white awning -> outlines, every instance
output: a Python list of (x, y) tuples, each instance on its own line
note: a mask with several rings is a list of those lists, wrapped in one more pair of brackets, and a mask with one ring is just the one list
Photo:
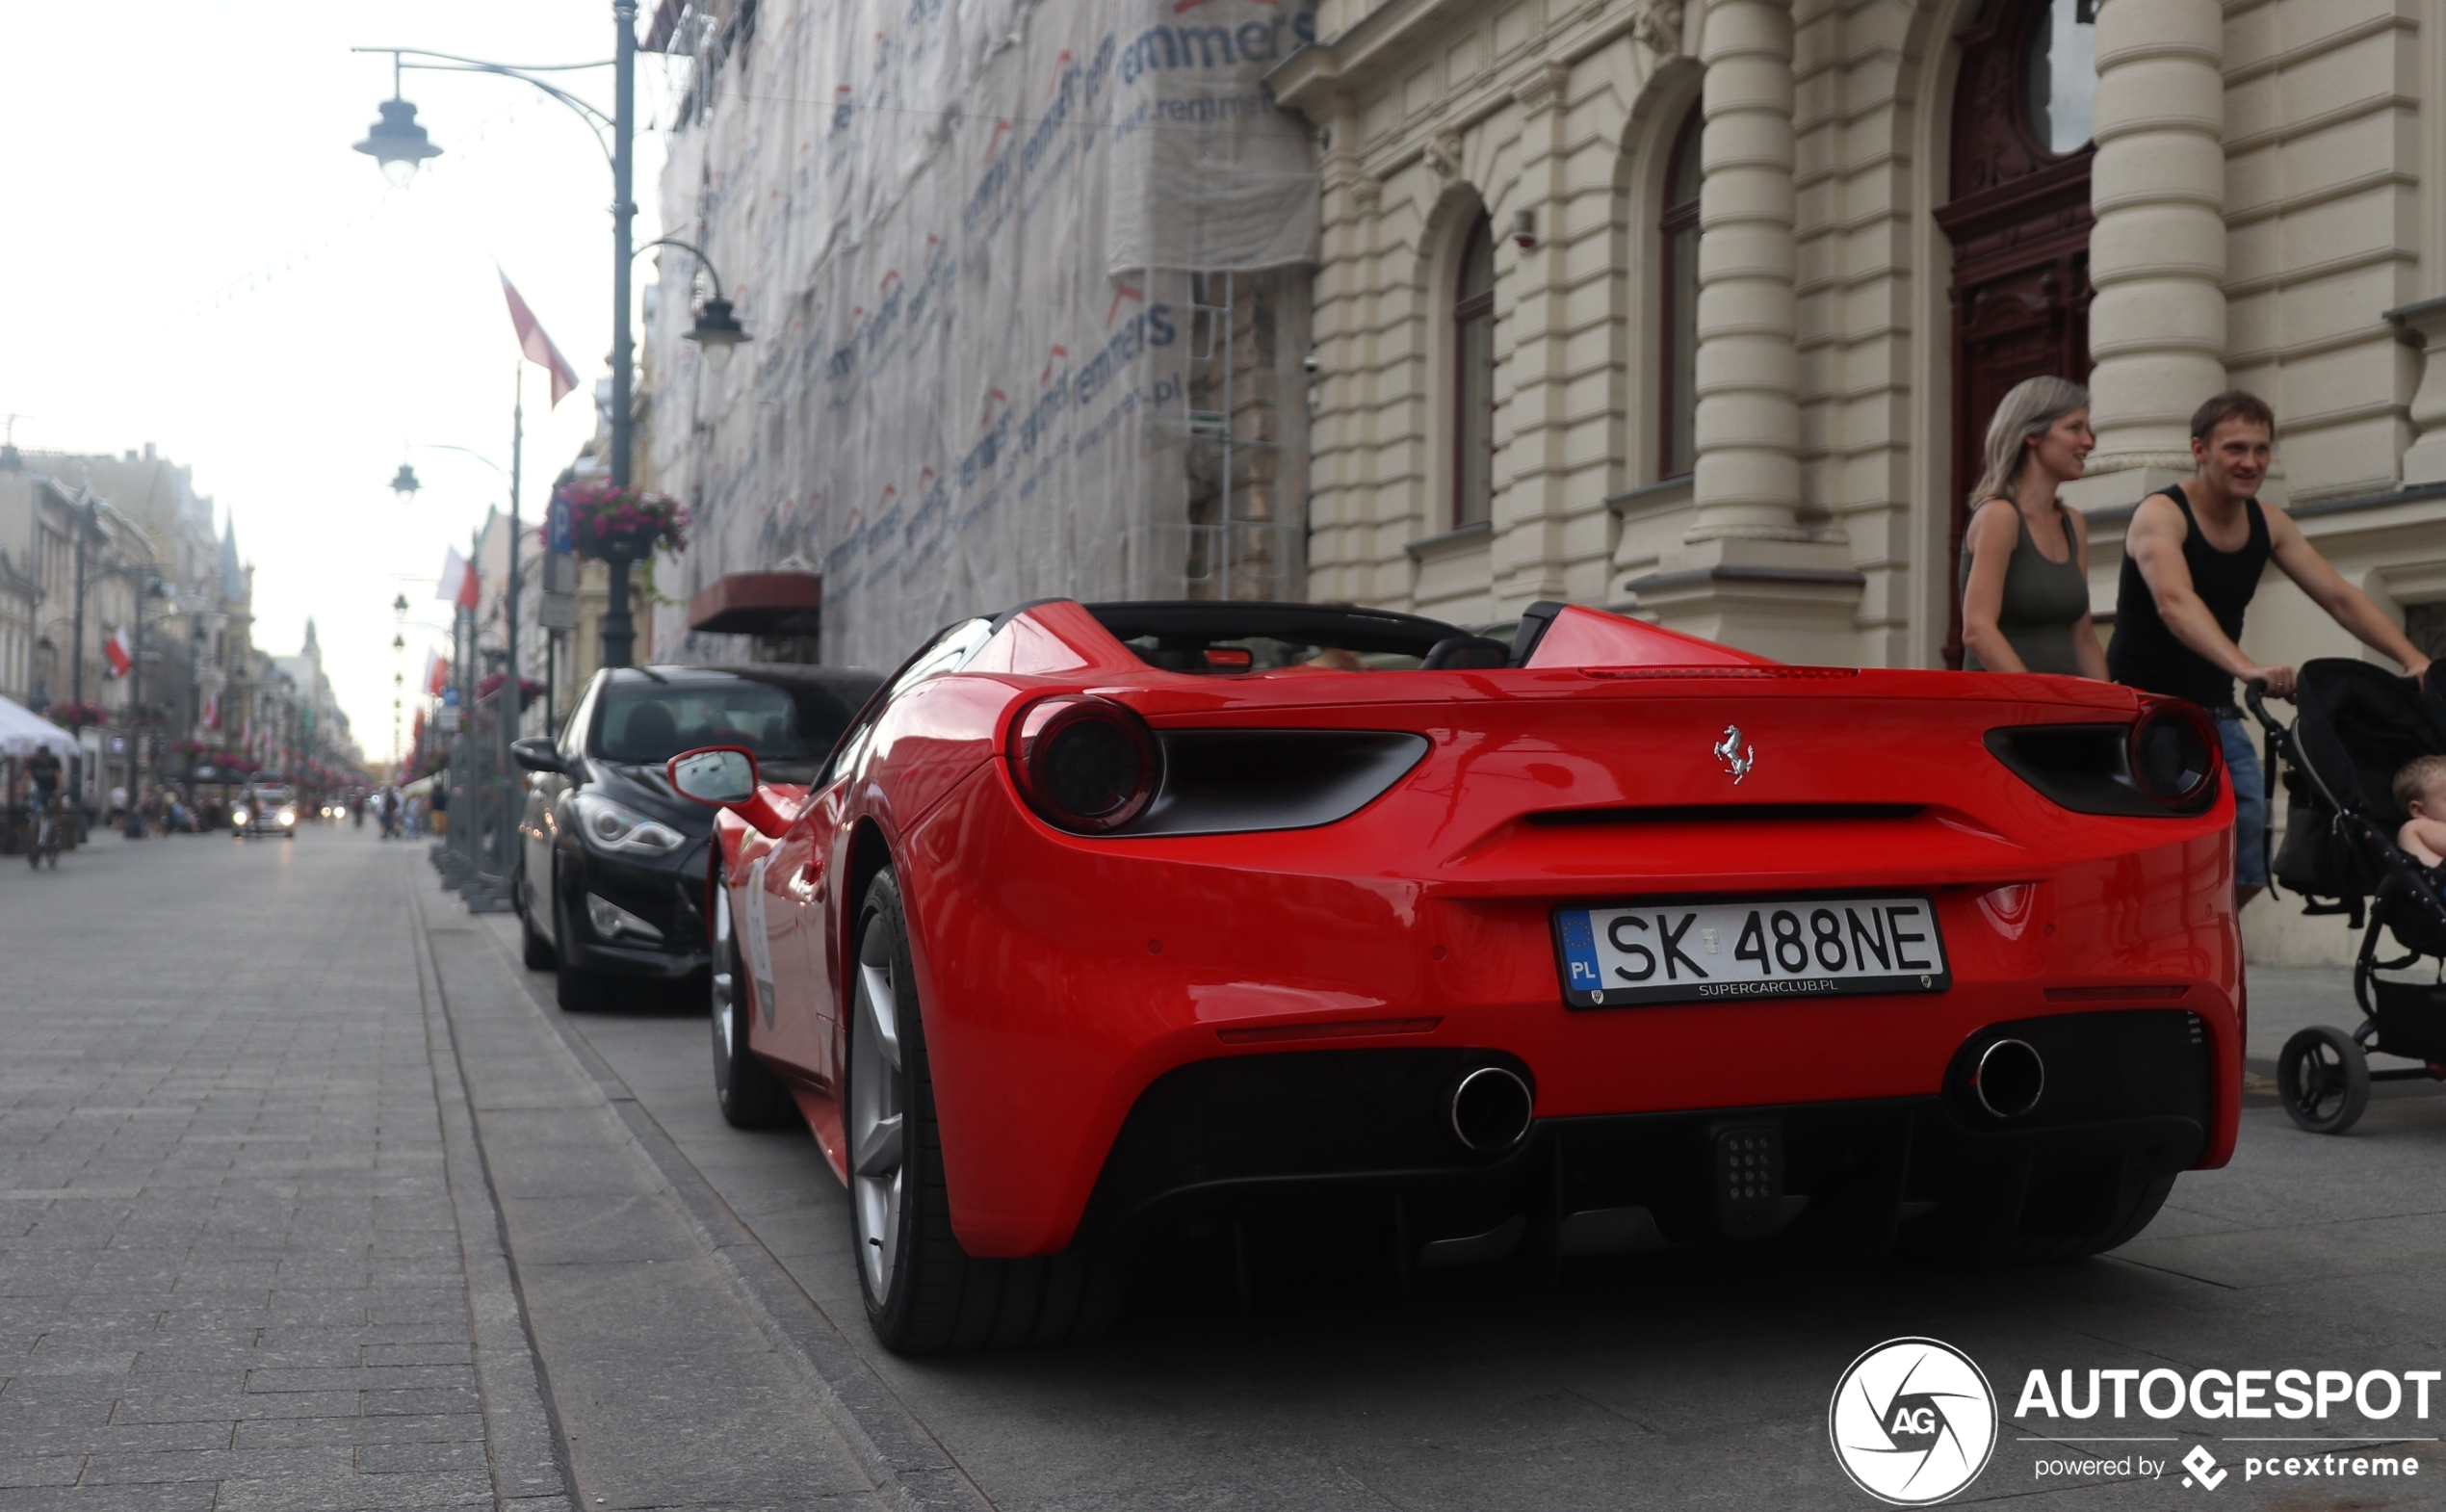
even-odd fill
[(11, 699), (0, 697), (0, 755), (23, 757), (46, 746), (64, 760), (78, 755), (78, 744), (72, 735)]

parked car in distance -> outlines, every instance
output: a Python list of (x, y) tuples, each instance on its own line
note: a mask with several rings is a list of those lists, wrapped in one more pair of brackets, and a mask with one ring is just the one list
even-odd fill
[(881, 678), (856, 669), (762, 665), (724, 667), (659, 666), (606, 669), (585, 689), (559, 737), (523, 738), (513, 750), (531, 776), (520, 826), (520, 866), (513, 887), (529, 968), (555, 970), (558, 1002), (566, 1010), (607, 1006), (614, 978), (680, 979), (706, 968), (707, 844), (715, 814), (673, 794), (663, 767), (670, 756), (699, 744), (732, 744), (754, 752), (768, 781), (805, 785)]
[(233, 835), (239, 839), (274, 835), (294, 839), (299, 812), (294, 789), (283, 781), (258, 780), (249, 784), (229, 810)]

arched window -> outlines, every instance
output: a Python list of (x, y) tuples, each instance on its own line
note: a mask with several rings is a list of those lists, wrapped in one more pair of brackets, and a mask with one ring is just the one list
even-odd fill
[(1658, 479), (1689, 474), (1695, 465), (1696, 364), (1698, 330), (1701, 110), (1694, 104), (1680, 127), (1672, 151), (1658, 222), (1661, 326), (1659, 378), (1660, 413)]
[(1452, 310), (1454, 362), (1454, 430), (1455, 442), (1452, 526), (1457, 529), (1490, 520), (1494, 467), (1493, 416), (1495, 403), (1494, 251), (1490, 219), (1482, 212), (1470, 228), (1458, 266)]

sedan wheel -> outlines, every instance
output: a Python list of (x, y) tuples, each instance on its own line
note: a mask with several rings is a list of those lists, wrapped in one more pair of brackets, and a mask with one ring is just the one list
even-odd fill
[(749, 1049), (748, 1035), (753, 995), (742, 970), (726, 887), (718, 876), (715, 884), (710, 1001), (715, 1082), (717, 1103), (727, 1124), (740, 1129), (768, 1129), (790, 1123), (795, 1107), (788, 1089)]
[(853, 1233), (869, 1321), (885, 1346), (902, 1354), (1052, 1343), (1102, 1333), (1117, 1315), (1124, 1276), (1116, 1262), (1096, 1253), (1005, 1260), (971, 1258), (952, 1232), (922, 1011), (897, 877), (885, 870), (870, 886), (859, 914), (847, 1054), (846, 1119)]

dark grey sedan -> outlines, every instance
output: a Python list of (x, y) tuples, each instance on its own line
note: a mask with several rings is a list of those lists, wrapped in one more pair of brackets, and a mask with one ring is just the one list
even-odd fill
[(881, 678), (860, 670), (773, 665), (725, 667), (653, 666), (604, 670), (585, 689), (558, 738), (530, 737), (515, 743), (518, 761), (532, 774), (521, 825), (521, 864), (513, 894), (524, 926), (526, 965), (556, 971), (559, 1004), (571, 1011), (606, 1006), (617, 976), (672, 981), (705, 970), (708, 842), (716, 811), (672, 794), (663, 769), (669, 756), (703, 745), (737, 745), (752, 751), (771, 780), (805, 782)]

